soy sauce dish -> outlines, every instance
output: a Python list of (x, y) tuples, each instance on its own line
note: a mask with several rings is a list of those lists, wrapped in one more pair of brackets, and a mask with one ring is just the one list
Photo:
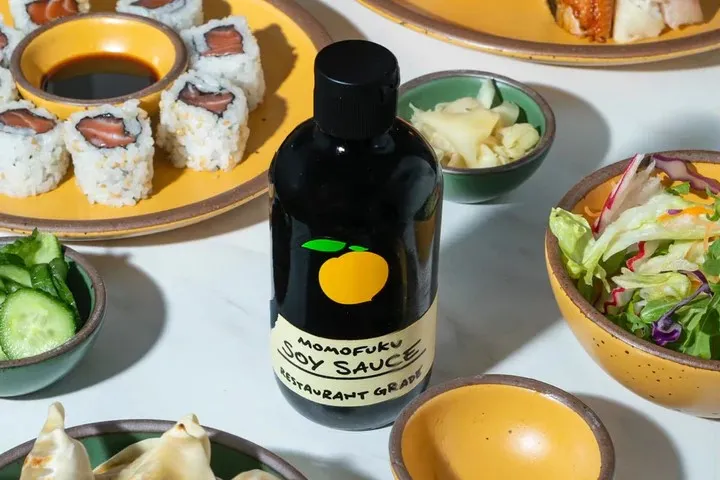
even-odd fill
[(75, 112), (106, 104), (120, 104), (128, 100), (136, 99), (140, 101), (140, 107), (152, 116), (157, 113), (161, 92), (186, 70), (188, 65), (188, 54), (182, 39), (173, 29), (152, 19), (131, 14), (113, 13), (94, 13), (63, 18), (32, 31), (19, 43), (12, 56), (10, 70), (22, 97), (53, 113), (63, 120)]

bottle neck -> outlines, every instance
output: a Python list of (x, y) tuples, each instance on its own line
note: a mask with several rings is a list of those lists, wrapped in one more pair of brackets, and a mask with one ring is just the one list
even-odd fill
[(369, 138), (357, 139), (345, 139), (331, 135), (322, 130), (316, 123), (313, 123), (313, 138), (316, 144), (324, 149), (333, 149), (339, 154), (352, 151), (355, 152), (366, 150), (384, 150), (393, 144), (391, 133), (392, 127), (380, 134)]

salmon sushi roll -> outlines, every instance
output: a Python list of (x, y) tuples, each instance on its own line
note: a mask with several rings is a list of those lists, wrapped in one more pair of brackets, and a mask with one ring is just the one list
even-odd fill
[(248, 25), (246, 18), (242, 16), (230, 16), (223, 19), (214, 19), (203, 25), (186, 30), (181, 33), (190, 53), (190, 68), (209, 74), (221, 77), (243, 89), (247, 98), (249, 110), (254, 110), (262, 101), (265, 91), (265, 81), (262, 66), (259, 45)]
[(5, 103), (0, 108), (0, 163), (0, 194), (15, 197), (29, 197), (50, 191), (56, 188), (67, 172), (69, 163), (68, 154), (63, 143), (63, 134), (62, 125), (55, 116), (44, 109), (36, 107), (33, 103), (24, 100)]
[(45, 24), (61, 18), (89, 12), (90, 8), (89, 0), (9, 0), (10, 9), (16, 28), (25, 33), (28, 33)]
[(14, 80), (9, 70), (5, 68), (0, 67), (0, 104), (8, 102), (18, 100), (18, 94)]
[(231, 170), (242, 160), (249, 134), (247, 101), (243, 90), (223, 79), (206, 74), (191, 71), (179, 77), (170, 88), (162, 93), (160, 105), (160, 123), (158, 129), (158, 145), (167, 150), (174, 167), (203, 171)]
[(24, 36), (24, 33), (4, 24), (4, 18), (0, 13), (0, 67), (9, 68), (10, 60), (15, 49)]
[(169, 26), (179, 32), (186, 29), (202, 24), (203, 20), (203, 9), (202, 0), (118, 0), (116, 7), (116, 11), (134, 14), (154, 19)]
[(65, 123), (65, 140), (67, 148), (71, 155), (77, 184), (91, 203), (113, 206), (121, 206), (134, 205), (139, 201), (148, 197), (152, 189), (154, 145), (149, 118), (146, 112), (139, 108), (139, 100), (130, 100), (119, 106), (105, 105), (72, 114)]

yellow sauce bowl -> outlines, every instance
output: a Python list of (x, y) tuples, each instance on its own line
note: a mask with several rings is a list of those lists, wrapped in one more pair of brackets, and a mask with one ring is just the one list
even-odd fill
[[(168, 26), (154, 20), (136, 15), (120, 13), (92, 13), (64, 18), (46, 25), (28, 34), (21, 42), (13, 53), (10, 68), (20, 94), (26, 99), (64, 119), (74, 112), (105, 104), (117, 105), (131, 99), (139, 99), (141, 107), (151, 115), (157, 114), (161, 92), (188, 68), (188, 54), (180, 36)], [(135, 93), (119, 97), (91, 100), (81, 100), (66, 98), (45, 92), (41, 88), (44, 77), (60, 66), (75, 59), (104, 53), (127, 56), (153, 68), (158, 76), (159, 81)]]
[(614, 472), (614, 449), (609, 434), (595, 413), (573, 396), (552, 386), (532, 379), (502, 375), (485, 375), (453, 381), (430, 389), (409, 405), (397, 420), (391, 432), (390, 453), (395, 480), (502, 480), (517, 479), (550, 480), (568, 479), (579, 480), (611, 480)]
[[(603, 315), (578, 292), (575, 282), (567, 273), (563, 265), (557, 240), (548, 229), (545, 240), (546, 263), (552, 289), (560, 310), (578, 341), (597, 364), (622, 385), (649, 401), (668, 408), (700, 417), (720, 419), (720, 360), (705, 360), (671, 350), (641, 339), (618, 326)], [(559, 207), (580, 214), (585, 214), (587, 209), (593, 212), (600, 212), (607, 197), (631, 160), (627, 159), (600, 169), (584, 178), (567, 193), (559, 203)], [(693, 163), (693, 168), (706, 177), (720, 179), (720, 152), (687, 150), (681, 151), (663, 152), (666, 156), (683, 159)]]

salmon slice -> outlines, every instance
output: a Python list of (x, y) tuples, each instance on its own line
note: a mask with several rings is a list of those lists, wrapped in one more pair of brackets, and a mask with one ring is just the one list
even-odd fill
[(235, 97), (231, 92), (222, 92), (214, 93), (202, 92), (194, 85), (187, 83), (180, 92), (178, 98), (183, 102), (189, 105), (205, 109), (219, 116), (221, 116)]
[(205, 51), (201, 53), (201, 56), (221, 56), (244, 53), (243, 43), (243, 39), (240, 33), (236, 30), (234, 26), (220, 26), (212, 29), (205, 33), (204, 36), (208, 47)]
[(704, 17), (701, 4), (699, 0), (660, 0), (661, 9), (664, 17), (664, 22), (673, 29), (677, 29), (684, 25), (700, 23), (704, 22)]
[(105, 114), (93, 117), (86, 117), (79, 121), (76, 127), (77, 129), (89, 143), (98, 148), (109, 148), (124, 147), (135, 142), (136, 137), (130, 134), (126, 131), (124, 121), (109, 114)]
[(137, 6), (148, 9), (156, 9), (164, 6), (168, 4), (173, 2), (175, 0), (138, 0), (132, 3), (133, 6)]
[(56, 19), (77, 14), (79, 12), (78, 5), (76, 0), (40, 0), (27, 4), (26, 9), (31, 21), (37, 25), (41, 25)]
[(25, 107), (20, 109), (13, 109), (0, 113), (0, 123), (10, 127), (30, 129), (34, 131), (38, 134), (43, 134), (53, 129), (56, 125), (55, 121), (35, 114)]
[(579, 36), (587, 36), (592, 40), (598, 42), (605, 42), (611, 36), (614, 16), (615, 12), (615, 0), (557, 0), (555, 11), (556, 22), (563, 28), (574, 35)]

